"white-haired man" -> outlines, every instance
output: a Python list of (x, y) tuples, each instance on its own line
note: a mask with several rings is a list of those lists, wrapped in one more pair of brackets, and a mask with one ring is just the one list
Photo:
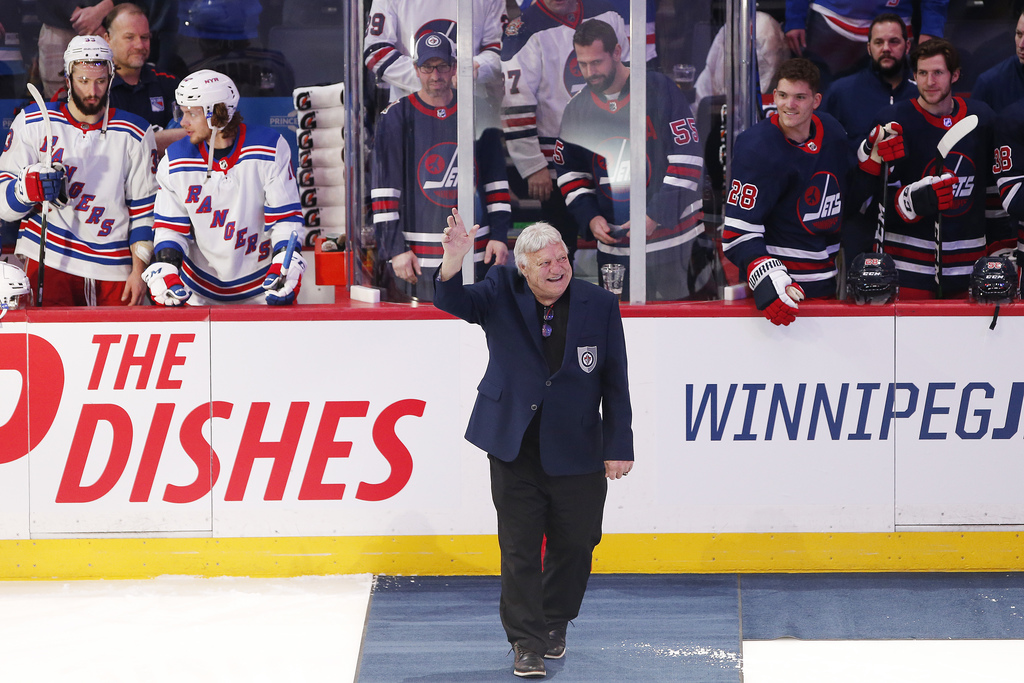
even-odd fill
[[(565, 653), (565, 625), (578, 615), (590, 573), (593, 550), (599, 542), (608, 479), (617, 479), (629, 473), (633, 465), (633, 444), (624, 334), (616, 296), (594, 285), (573, 278), (566, 246), (556, 228), (541, 222), (523, 230), (514, 247), (515, 264), (493, 267), (483, 282), (465, 287), (459, 274), (463, 258), (473, 247), (478, 225), (467, 233), (457, 210), (453, 210), (442, 240), (444, 253), (435, 284), (435, 306), (485, 329), (490, 357), (465, 437), (489, 455), (492, 497), (497, 513), (501, 568), (500, 617), (515, 654), (514, 674), (521, 677), (544, 677), (544, 658), (561, 658)], [(542, 558), (542, 542), (546, 536), (546, 551)]]
[(286, 272), (282, 273), (292, 233), (301, 236), (303, 228), (297, 188), (288, 145), (281, 135), (270, 128), (245, 125), (237, 108), (240, 96), (232, 80), (219, 72), (203, 69), (184, 78), (176, 90), (176, 102), (182, 110), (181, 124), (188, 136), (170, 146), (156, 171), (160, 187), (156, 202), (154, 263), (143, 274), (154, 302), (169, 306), (232, 303), (288, 305), (297, 297), (306, 262), (296, 249)]
[[(46, 287), (38, 304), (49, 306), (99, 305), (134, 305), (142, 302), (146, 291), (141, 276), (152, 254), (156, 156), (153, 135), (147, 122), (133, 114), (108, 108), (108, 93), (113, 71), (113, 55), (105, 40), (96, 36), (78, 36), (71, 40), (64, 56), (68, 103), (48, 103), (45, 114), (32, 104), (18, 115), (9, 132), (0, 161), (0, 219), (21, 221), (16, 253), (27, 261), (27, 273), (37, 289), (43, 213), (47, 208), (43, 280)], [(52, 138), (46, 146), (47, 129)]]

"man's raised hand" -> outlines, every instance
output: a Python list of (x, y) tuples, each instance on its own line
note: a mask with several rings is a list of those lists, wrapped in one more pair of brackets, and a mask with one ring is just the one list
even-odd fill
[(463, 258), (473, 250), (476, 236), (480, 225), (474, 225), (472, 229), (467, 233), (465, 226), (457, 209), (453, 208), (452, 213), (447, 219), (448, 227), (444, 229), (444, 234), (442, 238), (442, 244), (444, 252), (439, 274), (440, 280), (445, 281), (461, 271)]

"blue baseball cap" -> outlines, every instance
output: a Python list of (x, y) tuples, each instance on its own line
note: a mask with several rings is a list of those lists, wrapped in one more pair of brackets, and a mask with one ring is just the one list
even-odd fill
[(416, 40), (415, 66), (421, 66), (427, 61), (433, 58), (440, 58), (445, 64), (452, 64), (455, 60), (454, 54), (455, 50), (451, 40), (443, 34), (438, 32), (430, 32), (422, 35)]

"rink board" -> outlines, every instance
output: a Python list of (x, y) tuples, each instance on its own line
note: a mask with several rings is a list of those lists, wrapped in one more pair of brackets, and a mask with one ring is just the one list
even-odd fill
[[(485, 456), (462, 437), (487, 358), (483, 332), (429, 308), (310, 306), (283, 311), (237, 307), (179, 310), (12, 312), (0, 326), (0, 545), (4, 576), (92, 572), (88, 565), (117, 567), (116, 555), (140, 573), (292, 575), (296, 572), (495, 573), (497, 554)], [(1019, 426), (1024, 385), (1012, 362), (1023, 323), (1016, 306), (1003, 307), (997, 326), (990, 330), (991, 309), (965, 303), (871, 307), (811, 303), (789, 328), (774, 327), (744, 303), (624, 307), (637, 464), (630, 478), (611, 483), (604, 525), (606, 536), (594, 564), (597, 571), (821, 571), (1017, 568), (1016, 531), (1024, 525)]]

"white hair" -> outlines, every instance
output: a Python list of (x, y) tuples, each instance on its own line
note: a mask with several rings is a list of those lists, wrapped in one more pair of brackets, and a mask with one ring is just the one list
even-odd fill
[(561, 244), (568, 254), (567, 248), (558, 230), (548, 223), (544, 222), (537, 222), (525, 228), (516, 240), (514, 251), (515, 264), (519, 270), (526, 266), (526, 256), (540, 250), (552, 244)]

